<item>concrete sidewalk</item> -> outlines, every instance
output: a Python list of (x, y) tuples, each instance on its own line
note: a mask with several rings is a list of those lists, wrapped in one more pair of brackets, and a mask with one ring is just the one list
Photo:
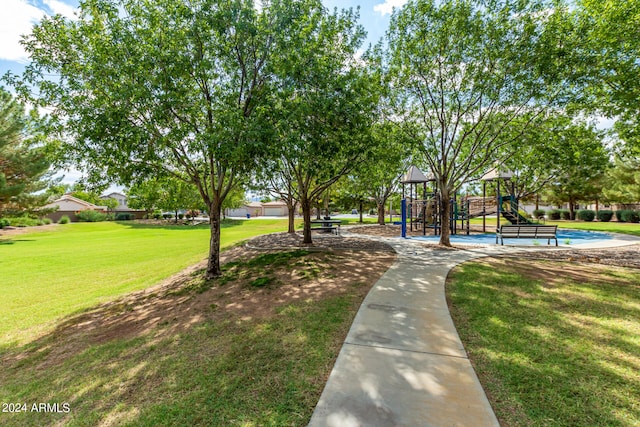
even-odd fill
[[(451, 268), (465, 261), (486, 256), (542, 249), (507, 246), (496, 246), (460, 251), (435, 250), (429, 249), (415, 241), (393, 238), (377, 238), (391, 245), (398, 253), (398, 260), (376, 283), (361, 305), (308, 426), (351, 427), (356, 426), (498, 426), (499, 424), (473, 369), (450, 316), (446, 301), (444, 286), (447, 275)], [(615, 242), (619, 245), (635, 243), (640, 240), (626, 236)]]

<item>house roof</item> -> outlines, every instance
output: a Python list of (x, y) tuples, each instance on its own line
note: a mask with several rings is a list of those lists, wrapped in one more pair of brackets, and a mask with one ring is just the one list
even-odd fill
[(121, 197), (126, 198), (128, 197), (124, 194), (119, 192), (111, 192), (111, 193), (100, 196), (101, 199), (106, 199), (114, 197)]
[(280, 200), (278, 201), (273, 201), (262, 203), (262, 206), (269, 207), (275, 207), (286, 206), (286, 204), (284, 201)]
[(258, 208), (262, 207), (262, 203), (253, 201), (245, 205), (245, 206), (250, 207)]
[(68, 194), (61, 195), (61, 197), (46, 205), (43, 207), (50, 207), (59, 206), (59, 203), (64, 202), (72, 202), (84, 207), (87, 209), (93, 209), (104, 210), (108, 208), (105, 206), (99, 206), (84, 200), (75, 197)]

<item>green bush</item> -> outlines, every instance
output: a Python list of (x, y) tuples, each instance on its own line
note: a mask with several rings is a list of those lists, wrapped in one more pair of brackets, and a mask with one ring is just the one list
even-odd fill
[(58, 223), (61, 224), (67, 224), (71, 221), (70, 220), (69, 216), (65, 215), (64, 215), (59, 219)]
[(45, 218), (47, 217), (43, 218), (42, 219), (42, 223), (45, 225), (51, 224), (52, 222), (53, 221), (49, 218)]
[(539, 219), (544, 218), (546, 212), (542, 209), (535, 209), (533, 212), (533, 216), (534, 218)]
[(571, 220), (571, 213), (570, 211), (565, 209), (561, 209), (560, 211), (560, 215), (561, 219), (566, 220)]
[(9, 218), (10, 224), (11, 226), (18, 227), (22, 227), (35, 226), (42, 225), (42, 221), (38, 219), (29, 217), (27, 216), (23, 216), (21, 217)]
[(612, 219), (613, 215), (613, 211), (609, 210), (599, 210), (597, 214), (597, 216), (598, 220), (604, 222), (608, 222)]
[(135, 215), (130, 213), (118, 213), (115, 218), (116, 221), (124, 221), (133, 220), (135, 217)]
[(618, 219), (618, 221), (623, 222), (637, 223), (640, 222), (640, 211), (636, 211), (627, 209), (625, 210), (616, 211), (616, 215)]
[(4, 229), (3, 228), (10, 225), (10, 221), (8, 219), (4, 218), (0, 218), (0, 229)]
[(561, 214), (560, 210), (556, 209), (552, 209), (547, 212), (548, 218), (551, 220), (558, 220), (561, 218)]
[(181, 221), (184, 217), (184, 214), (183, 213), (179, 213), (178, 216), (178, 217)]
[(93, 210), (84, 210), (77, 213), (76, 215), (79, 221), (88, 222), (99, 222), (107, 220), (107, 215), (103, 213)]
[(595, 218), (595, 213), (593, 210), (585, 209), (584, 210), (580, 210), (577, 212), (577, 216), (579, 220), (590, 222), (594, 220)]

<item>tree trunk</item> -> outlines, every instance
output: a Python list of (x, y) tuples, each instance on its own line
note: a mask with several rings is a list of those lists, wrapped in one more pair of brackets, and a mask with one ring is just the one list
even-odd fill
[(378, 223), (378, 225), (383, 225), (385, 224), (385, 220), (384, 216), (385, 212), (384, 207), (385, 201), (381, 202), (383, 203), (377, 203)]
[(439, 244), (443, 246), (451, 247), (450, 238), (450, 232), (449, 228), (450, 224), (450, 213), (451, 209), (449, 191), (448, 189), (446, 190), (441, 190), (441, 228), (441, 232)]
[(206, 275), (206, 279), (211, 279), (220, 276), (221, 272), (219, 258), (220, 260), (220, 215), (221, 217), (220, 207), (213, 204), (209, 206), (210, 216), (210, 247)]
[(295, 204), (293, 204), (287, 203), (288, 213), (288, 233), (295, 233), (294, 221), (295, 219)]
[(571, 198), (569, 201), (569, 208), (570, 216), (570, 220), (574, 220), (575, 218), (574, 206), (574, 202)]
[(311, 231), (311, 223), (310, 225), (311, 217), (311, 202), (307, 199), (303, 197), (300, 202), (303, 213), (303, 219), (304, 223), (303, 228), (303, 244), (312, 244)]
[(360, 200), (359, 205), (359, 212), (360, 218), (359, 222), (362, 223), (363, 223), (363, 204), (362, 200)]
[(175, 214), (175, 218), (174, 222), (177, 223), (178, 221), (178, 212), (176, 209)]

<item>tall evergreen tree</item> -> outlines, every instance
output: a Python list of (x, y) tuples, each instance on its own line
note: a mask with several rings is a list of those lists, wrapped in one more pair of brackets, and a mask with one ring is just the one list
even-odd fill
[(34, 126), (35, 117), (26, 117), (24, 106), (17, 101), (13, 96), (2, 88), (0, 88), (0, 216), (18, 214), (25, 211), (34, 211), (45, 202), (46, 196), (32, 194), (43, 189), (46, 184), (42, 179), (46, 174), (50, 165), (43, 139), (37, 132)]

